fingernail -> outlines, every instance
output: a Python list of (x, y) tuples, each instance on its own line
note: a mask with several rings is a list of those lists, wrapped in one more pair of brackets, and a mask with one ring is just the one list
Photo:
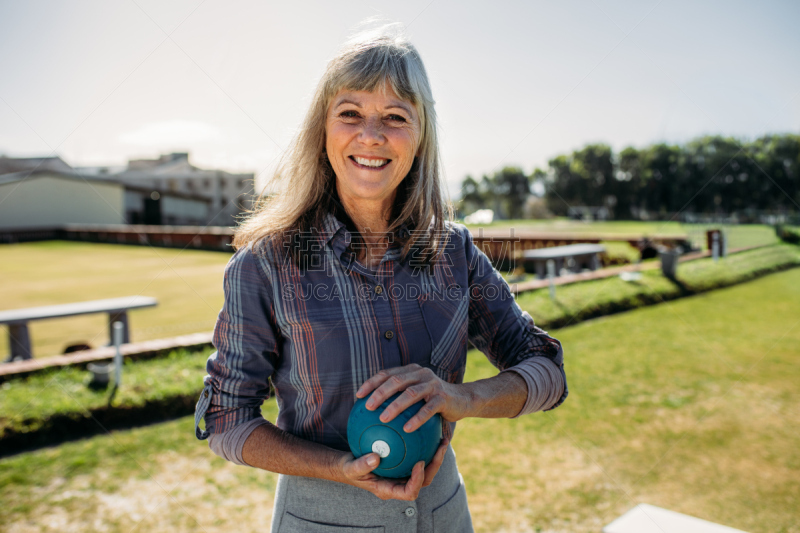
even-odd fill
[(367, 464), (372, 467), (376, 466), (379, 462), (379, 460), (376, 456), (372, 455), (367, 460)]

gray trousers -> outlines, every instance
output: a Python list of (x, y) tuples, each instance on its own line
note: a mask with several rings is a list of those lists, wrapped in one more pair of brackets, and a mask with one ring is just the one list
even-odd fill
[(448, 447), (442, 466), (431, 484), (421, 490), (418, 499), (414, 501), (382, 500), (367, 491), (345, 484), (313, 478), (281, 475), (277, 482), (271, 533), (469, 533), (473, 531), (463, 480), (458, 472), (452, 447)]

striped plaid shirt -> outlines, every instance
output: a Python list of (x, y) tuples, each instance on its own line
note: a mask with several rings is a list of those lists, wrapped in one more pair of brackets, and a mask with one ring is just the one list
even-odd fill
[[(500, 370), (508, 370), (528, 358), (542, 356), (554, 362), (563, 372), (563, 357), (560, 343), (535, 326), (529, 314), (521, 310), (509, 291), (509, 287), (476, 246), (464, 225), (448, 224), (443, 253), (431, 269), (419, 268), (411, 254), (401, 261), (400, 247), (390, 246), (375, 272), (358, 263), (349, 247), (351, 236), (342, 222), (329, 213), (323, 227), (309, 239), (317, 260), (302, 271), (283, 253), (264, 240), (236, 251), (226, 267), (224, 278), (224, 304), (216, 323), (212, 342), (217, 350), (209, 357), (203, 389), (196, 410), (196, 434), (202, 440), (212, 433), (221, 433), (260, 415), (260, 406), (269, 395), (271, 379), (280, 411), (275, 425), (296, 436), (347, 451), (346, 429), (348, 416), (360, 384), (382, 369), (415, 363), (433, 370), (440, 378), (451, 383), (462, 383), (469, 340)], [(445, 434), (451, 437), (456, 424), (445, 423)], [(568, 394), (564, 375), (564, 392), (553, 408), (561, 404)], [(206, 430), (198, 428), (204, 417)]]

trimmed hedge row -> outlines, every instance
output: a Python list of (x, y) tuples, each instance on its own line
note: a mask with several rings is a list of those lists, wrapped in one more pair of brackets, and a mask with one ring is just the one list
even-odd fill
[(780, 226), (776, 226), (776, 233), (779, 238), (783, 241), (791, 244), (800, 245), (800, 228), (796, 227), (786, 226)]
[(662, 276), (659, 271), (644, 271), (639, 281), (623, 281), (620, 276), (556, 287), (556, 301), (550, 300), (548, 288), (524, 293), (518, 296), (517, 301), (522, 308), (530, 313), (537, 325), (545, 329), (565, 327), (585, 320), (605, 316), (737, 284), (768, 274), (800, 266), (800, 251), (797, 247), (783, 244), (777, 244), (731, 255), (716, 262), (709, 258), (679, 264), (676, 283)]

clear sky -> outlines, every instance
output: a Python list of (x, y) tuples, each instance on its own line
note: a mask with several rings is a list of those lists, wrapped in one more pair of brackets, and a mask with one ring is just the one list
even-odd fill
[(437, 101), (445, 171), (454, 198), (465, 174), (481, 175), (513, 163), (529, 172), (552, 157), (592, 142), (606, 142), (616, 150), (660, 141), (681, 142), (703, 134), (725, 134), (748, 140), (769, 132), (800, 132), (800, 1), (673, 0), (480, 2), (437, 0), (314, 2), (204, 0), (0, 1), (0, 153), (16, 157), (58, 154), (72, 165), (124, 165), (128, 158), (153, 157), (171, 151), (190, 151), (193, 164), (265, 175), (296, 129), (327, 61), (363, 18), (378, 16), (403, 23), (426, 63)]

